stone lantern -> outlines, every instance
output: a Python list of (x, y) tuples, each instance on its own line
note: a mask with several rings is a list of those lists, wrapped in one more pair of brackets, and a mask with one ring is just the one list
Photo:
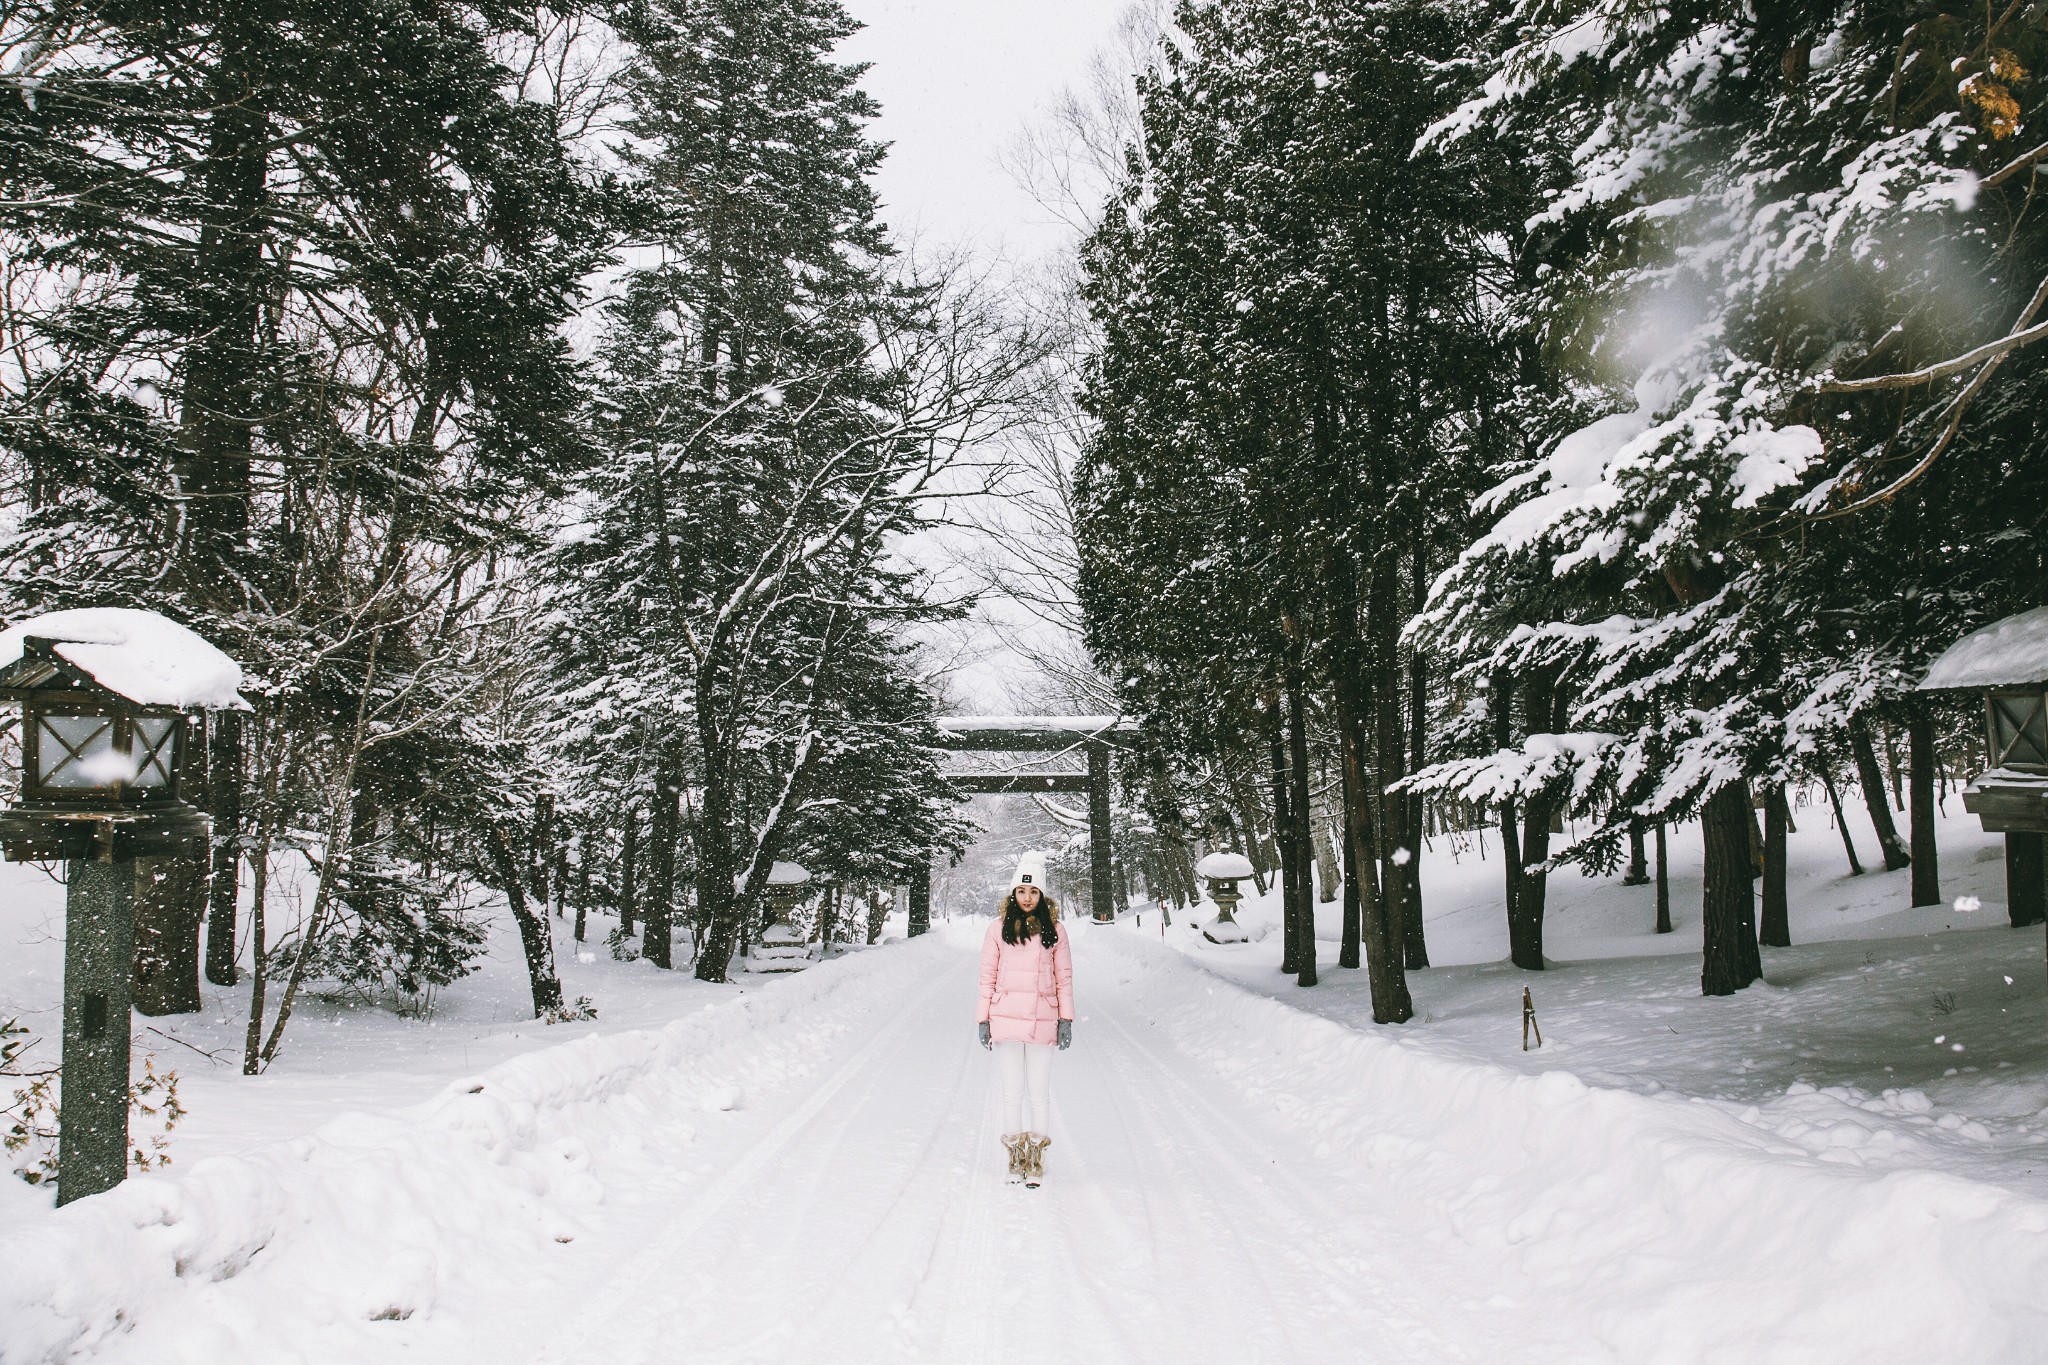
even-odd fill
[(1211, 901), (1216, 905), (1218, 913), (1215, 919), (1201, 926), (1204, 937), (1215, 943), (1246, 942), (1247, 935), (1234, 919), (1234, 910), (1241, 898), (1238, 882), (1253, 875), (1253, 866), (1245, 855), (1232, 851), (1219, 851), (1208, 854), (1197, 863), (1196, 873), (1205, 883)]
[(2048, 868), (2044, 868), (2044, 835), (2048, 835), (2048, 606), (2002, 619), (1957, 641), (1934, 662), (1918, 691), (1976, 693), (1984, 700), (1986, 764), (1962, 793), (1965, 809), (1978, 816), (1985, 830), (2005, 834), (2010, 914), (2016, 925), (2036, 923), (2048, 916)]
[(800, 970), (811, 961), (810, 945), (789, 922), (790, 916), (811, 890), (812, 876), (808, 870), (794, 862), (776, 861), (768, 873), (766, 892), (772, 919), (764, 928), (750, 955), (749, 968), (756, 972), (783, 972)]
[(110, 1188), (126, 1176), (135, 859), (139, 856), (201, 856), (210, 833), (207, 816), (181, 799), (189, 734), (204, 709), (242, 708), (240, 667), (194, 633), (152, 612), (109, 608), (54, 612), (19, 623), (0, 634), (0, 700), (22, 708), (20, 800), (0, 814), (0, 849), (9, 860), (62, 860), (66, 865), (66, 920), (58, 1202), (62, 1204)]

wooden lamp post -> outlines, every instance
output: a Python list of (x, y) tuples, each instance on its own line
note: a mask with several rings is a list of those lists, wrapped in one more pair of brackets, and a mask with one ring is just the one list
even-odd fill
[(2005, 834), (2009, 909), (2014, 926), (2042, 923), (2048, 914), (2048, 868), (2044, 868), (2044, 836), (2048, 836), (2048, 606), (2003, 619), (1960, 639), (1936, 660), (1918, 691), (1980, 693), (1985, 707), (1986, 768), (1973, 778), (1962, 795), (1965, 809), (1978, 816), (1985, 830)]
[(210, 833), (207, 816), (180, 798), (189, 736), (199, 712), (209, 706), (241, 706), (239, 668), (197, 636), (152, 612), (100, 609), (51, 613), (0, 632), (0, 700), (22, 707), (20, 801), (0, 814), (0, 849), (10, 861), (63, 860), (67, 885), (58, 1198), (61, 1205), (119, 1184), (126, 1174), (135, 858), (202, 855)]

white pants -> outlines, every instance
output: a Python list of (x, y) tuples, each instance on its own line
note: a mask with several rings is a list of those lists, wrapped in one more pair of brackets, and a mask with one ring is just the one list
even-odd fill
[(1053, 1047), (1010, 1041), (994, 1043), (993, 1048), (999, 1064), (1002, 1092), (1004, 1133), (1032, 1132), (1044, 1135), (1049, 1129), (1049, 1084)]

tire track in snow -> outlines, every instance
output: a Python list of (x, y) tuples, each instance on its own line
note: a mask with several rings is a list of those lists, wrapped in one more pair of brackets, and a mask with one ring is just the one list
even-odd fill
[(687, 1212), (637, 1259), (637, 1268), (615, 1280), (597, 1300), (582, 1306), (568, 1329), (533, 1358), (533, 1365), (587, 1365), (586, 1347), (594, 1336), (628, 1317), (628, 1311), (658, 1279), (670, 1274), (696, 1234), (752, 1186), (756, 1179), (832, 1101), (852, 1081), (899, 1042), (896, 1036), (916, 1013), (949, 984), (943, 976), (898, 1011), (804, 1101), (750, 1148), (746, 1155), (693, 1195)]

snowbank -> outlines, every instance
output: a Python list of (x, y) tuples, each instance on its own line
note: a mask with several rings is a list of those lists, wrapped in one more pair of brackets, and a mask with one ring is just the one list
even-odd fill
[(2040, 1360), (2048, 1317), (2037, 1288), (2048, 1268), (2048, 1202), (1955, 1176), (1922, 1172), (1880, 1174), (1819, 1160), (1713, 1104), (1593, 1088), (1568, 1073), (1520, 1074), (1491, 1064), (1436, 1056), (1396, 1032), (1362, 1033), (1247, 991), (1139, 935), (1091, 934), (1086, 945), (1089, 971), (1112, 974), (1178, 1048), (1239, 1089), (1248, 1100), (1313, 1138), (1318, 1154), (1353, 1158), (1365, 1201), (1416, 1201), (1439, 1211), (1443, 1236), (1498, 1255), (1543, 1288), (1530, 1312), (1584, 1317), (1588, 1358), (1632, 1363), (1996, 1360)]
[(0, 1239), (9, 1267), (0, 1281), (0, 1359), (11, 1365), (77, 1360), (171, 1362), (362, 1360), (375, 1350), (377, 1324), (428, 1311), (456, 1283), (527, 1278), (553, 1245), (574, 1240), (590, 1210), (652, 1180), (675, 1180), (676, 1154), (722, 1111), (745, 1106), (816, 1069), (832, 1044), (931, 976), (937, 939), (841, 958), (653, 1030), (586, 1037), (509, 1061), (448, 1087), (436, 1100), (391, 1116), (350, 1115), (302, 1138), (198, 1162), (182, 1173), (135, 1178), (105, 1194), (53, 1211), (39, 1197), (0, 1200)]
[(151, 611), (124, 608), (88, 608), (52, 612), (24, 620), (0, 632), (0, 669), (21, 659), (26, 638), (33, 636), (59, 641), (53, 652), (107, 688), (143, 706), (245, 710), (247, 704), (239, 695), (243, 672), (235, 661), (186, 627)]

